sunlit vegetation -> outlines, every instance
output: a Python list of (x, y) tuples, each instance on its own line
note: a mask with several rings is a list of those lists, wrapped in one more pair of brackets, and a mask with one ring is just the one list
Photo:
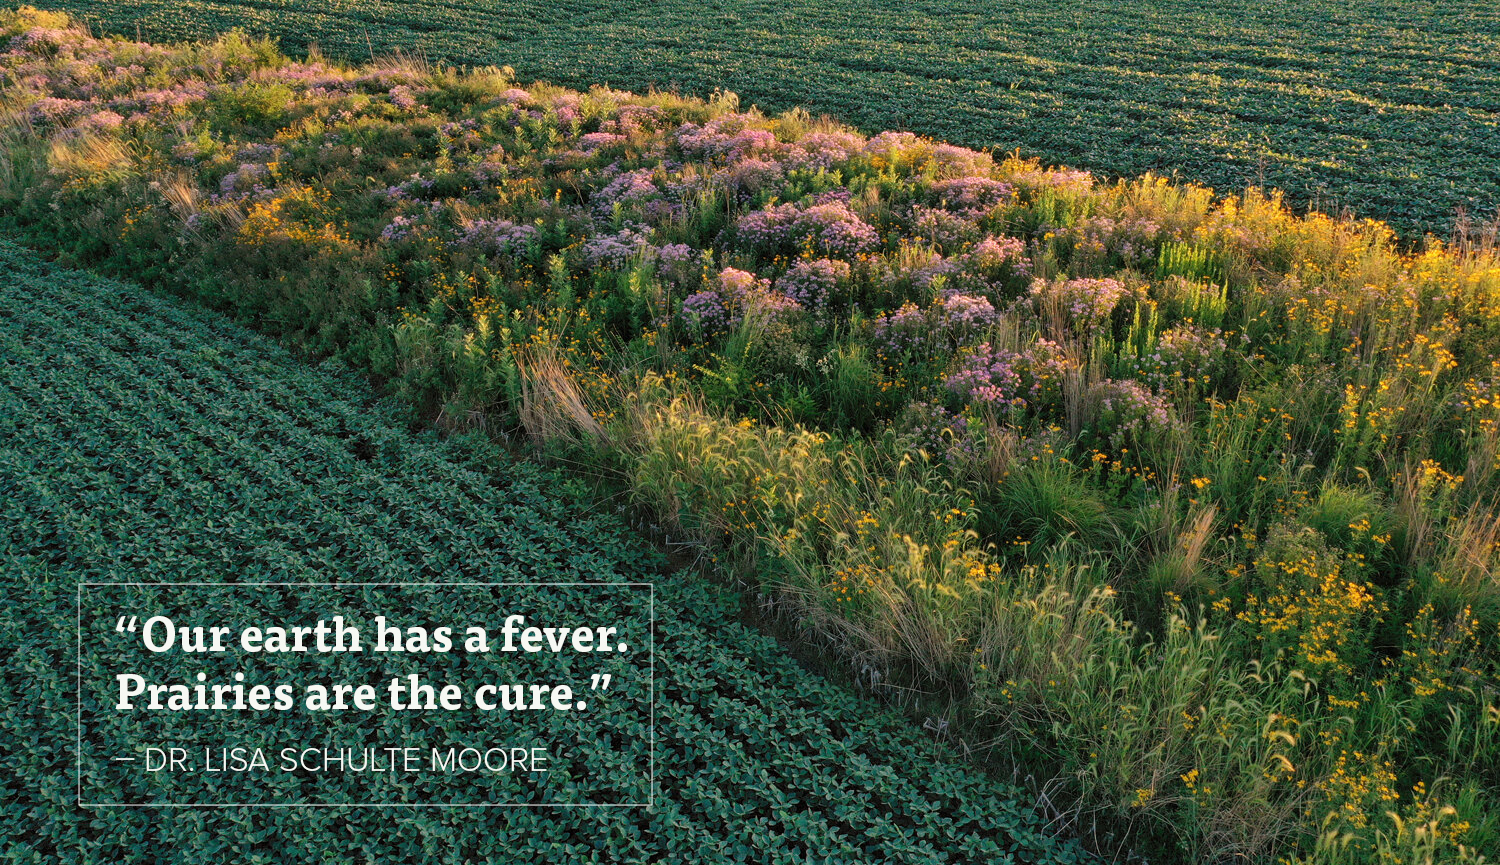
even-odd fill
[(348, 68), (315, 58), (295, 62), (240, 36), (171, 48), (90, 38), (55, 16), (26, 12), (3, 19), (4, 145), (0, 195), (8, 224), (40, 247), (216, 305), (295, 344), (364, 369), (442, 428), (527, 438), (546, 454), (616, 483), (703, 557), (704, 569), (750, 581), (865, 685), (899, 700), (918, 688), (927, 725), (1000, 766), (1020, 767), (1060, 820), (1102, 850), (1192, 861), (1462, 861), (1497, 846), (1500, 765), (1500, 523), (1500, 262), (1493, 229), (1404, 249), (1385, 224), (1292, 212), (1269, 190), (1226, 196), (1148, 176), (1118, 183), (897, 132), (867, 136), (796, 110), (768, 117), (723, 94), (712, 100), (522, 85), (504, 68), (458, 72), (407, 61)]
[[(737, 861), (805, 863), (809, 849), (837, 861), (1083, 863), (1083, 850), (1049, 832), (1021, 790), (957, 763), (898, 714), (836, 688), (789, 659), (776, 642), (738, 622), (736, 597), (703, 581), (663, 574), (664, 558), (613, 514), (601, 514), (584, 485), (524, 461), (499, 460), (483, 438), (410, 433), (401, 411), (335, 362), (317, 369), (219, 317), (129, 285), (42, 263), (34, 254), (0, 242), (0, 543), (5, 589), (0, 726), (17, 743), (0, 784), (0, 834), (27, 842), (5, 851), (14, 861), (211, 863), (267, 861)], [(77, 581), (213, 583), (434, 580), (440, 582), (653, 581), (657, 585), (654, 808), (423, 811), (392, 818), (390, 809), (80, 809), (74, 796), (76, 615), (107, 614), (97, 595), (75, 596)], [(648, 761), (649, 731), (576, 714), (553, 732), (591, 783)], [(274, 712), (259, 722), (267, 742), (309, 742), (369, 732), (348, 715), (333, 725), (310, 714)], [(381, 736), (473, 735), (473, 718), (388, 720)], [(473, 621), (475, 599), (436, 590), (417, 603), (429, 621)], [(331, 801), (369, 801), (370, 777), (351, 772), (326, 775), (319, 791)], [(537, 801), (534, 780), (485, 777), (487, 800)], [(419, 803), (453, 795), (441, 781), (418, 777), (395, 792)], [(317, 616), (319, 590), (289, 590), (275, 603)], [(213, 599), (215, 616), (246, 615), (244, 588)], [(193, 719), (197, 735), (246, 731), (218, 714)], [(330, 654), (298, 663), (300, 674), (351, 672)], [(155, 782), (160, 799), (182, 801), (193, 780)], [(183, 661), (162, 654), (143, 667), (181, 676)], [(578, 786), (558, 772), (550, 801), (563, 801)], [(412, 596), (374, 591), (362, 603), (414, 603)], [(471, 669), (505, 670), (493, 655), (476, 655)], [(84, 655), (84, 678), (98, 672)]]
[(1500, 8), (1486, 0), (1290, 0), (1272, 4), (1232, 0), (1111, 0), (1042, 4), (1010, 0), (977, 3), (931, 2), (897, 6), (870, 0), (729, 0), (707, 10), (695, 2), (411, 0), (316, 3), (306, 0), (51, 0), (106, 32), (154, 40), (206, 39), (235, 27), (276, 37), (284, 49), (300, 52), (313, 45), (346, 60), (402, 52), (439, 63), (512, 65), (521, 77), (584, 89), (600, 84), (642, 92), (655, 87), (703, 97), (724, 88), (773, 113), (799, 106), (831, 114), (868, 132), (902, 128), (961, 145), (990, 148), (1131, 178), (1150, 172), (1172, 174), (1231, 193), (1252, 185), (1283, 190), (1297, 207), (1312, 201), (1386, 221), (1406, 238), (1448, 234), (1460, 207), (1474, 220), (1492, 219), (1500, 205), (1500, 69)]

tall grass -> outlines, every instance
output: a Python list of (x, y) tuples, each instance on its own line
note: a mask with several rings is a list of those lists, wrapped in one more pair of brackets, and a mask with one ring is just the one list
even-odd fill
[(1087, 175), (897, 135), (866, 137), (824, 119), (741, 110), (736, 100), (519, 87), (503, 69), (457, 72), (399, 58), (360, 69), (290, 61), (241, 35), (174, 49), (92, 39), (61, 18), (28, 11), (0, 14), (0, 39), (19, 39), (0, 73), (0, 193), (5, 225), (64, 255), (215, 303), (297, 344), (370, 370), (430, 421), (530, 440), (542, 451), (614, 481), (716, 574), (747, 582), (805, 628), (857, 682), (909, 707), (958, 749), (1016, 772), (1057, 820), (1113, 856), (1133, 851), (1175, 861), (1471, 862), (1500, 843), (1500, 615), (1496, 518), (1500, 486), (1500, 263), (1491, 228), (1467, 226), (1454, 238), (1401, 249), (1383, 224), (1288, 210), (1274, 191), (1222, 195), (1152, 177), (1101, 185)]

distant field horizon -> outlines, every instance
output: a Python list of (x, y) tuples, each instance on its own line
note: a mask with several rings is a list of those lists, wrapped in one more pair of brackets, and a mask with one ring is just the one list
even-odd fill
[(1033, 8), (1008, 0), (975, 10), (929, 0), (897, 13), (866, 0), (689, 3), (585, 2), (563, 6), (527, 0), (504, 4), (481, 0), (337, 0), (314, 4), (301, 0), (69, 0), (45, 5), (77, 14), (98, 29), (153, 40), (195, 39), (233, 28), (272, 37), (294, 53), (316, 43), (327, 55), (354, 60), (400, 50), (443, 63), (512, 66), (522, 81), (540, 80), (571, 87), (662, 88), (699, 96), (724, 88), (772, 113), (799, 105), (866, 130), (905, 129), (966, 146), (1011, 151), (1117, 178), (1156, 172), (1231, 193), (1252, 185), (1283, 189), (1294, 206), (1317, 205), (1389, 222), (1406, 240), (1449, 234), (1460, 209), (1479, 222), (1495, 216), (1500, 196), (1500, 9), (1470, 0), (1436, 6), (1404, 0), (1298, 0), (1269, 9), (1242, 0), (1136, 3), (1094, 0), (1081, 6)]

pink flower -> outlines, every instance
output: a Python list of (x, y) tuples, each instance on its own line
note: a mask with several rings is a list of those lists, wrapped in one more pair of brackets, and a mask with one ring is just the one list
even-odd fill
[(1058, 282), (1036, 281), (1029, 292), (1044, 314), (1059, 316), (1074, 334), (1085, 337), (1091, 337), (1108, 326), (1113, 311), (1128, 292), (1122, 283), (1112, 278), (1093, 279), (1081, 278)]
[(730, 114), (709, 121), (701, 126), (691, 123), (685, 123), (676, 131), (675, 138), (678, 146), (685, 154), (723, 158), (729, 161), (740, 159), (753, 153), (772, 152), (779, 147), (773, 132), (750, 126), (751, 117), (741, 114)]
[(747, 319), (771, 320), (799, 308), (797, 303), (785, 295), (772, 291), (769, 282), (745, 271), (727, 267), (718, 276), (711, 287), (688, 297), (683, 302), (682, 313), (690, 328), (701, 337), (734, 329)]
[(398, 85), (389, 91), (390, 98), (393, 105), (402, 110), (407, 111), (413, 110), (417, 107), (418, 103), (411, 87), (404, 85)]
[(874, 249), (880, 240), (873, 227), (866, 224), (843, 201), (829, 201), (805, 207), (790, 203), (746, 214), (739, 219), (737, 229), (740, 239), (771, 254), (792, 253), (805, 246), (827, 257), (851, 258)]

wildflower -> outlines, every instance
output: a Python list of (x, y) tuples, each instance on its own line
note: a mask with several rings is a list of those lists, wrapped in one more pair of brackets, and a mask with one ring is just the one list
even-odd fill
[(810, 171), (829, 171), (847, 162), (863, 150), (865, 142), (860, 136), (848, 132), (837, 131), (808, 133), (785, 148), (783, 152), (783, 160), (794, 168)]
[(1025, 405), (1025, 400), (1019, 396), (1022, 380), (1020, 354), (1002, 349), (994, 349), (986, 342), (964, 358), (956, 371), (947, 378), (945, 385), (949, 390), (978, 403), (996, 406)]
[(874, 337), (889, 358), (930, 356), (969, 344), (999, 320), (999, 314), (986, 298), (956, 293), (938, 299), (930, 306), (924, 309), (910, 303), (877, 319), (874, 328)]
[(412, 88), (406, 85), (398, 85), (389, 91), (390, 101), (398, 108), (404, 111), (410, 111), (415, 109), (418, 103)]
[(415, 222), (415, 218), (410, 216), (397, 216), (381, 231), (380, 240), (386, 243), (392, 243), (406, 238), (409, 234), (412, 226)]
[(1097, 383), (1091, 390), (1091, 396), (1097, 406), (1099, 431), (1104, 435), (1140, 440), (1164, 433), (1181, 431), (1183, 426), (1170, 402), (1166, 398), (1152, 392), (1140, 383), (1132, 380), (1106, 380)]
[(865, 223), (843, 201), (828, 201), (805, 207), (792, 202), (741, 216), (736, 228), (740, 240), (769, 254), (793, 252), (805, 244), (816, 252), (828, 257), (850, 259), (875, 247), (879, 239), (874, 229)]
[(725, 268), (718, 276), (710, 288), (685, 298), (682, 307), (682, 314), (692, 328), (700, 335), (731, 330), (747, 318), (772, 319), (798, 308), (796, 302), (785, 295), (772, 291), (769, 281), (739, 269)]
[(1102, 331), (1109, 322), (1111, 314), (1127, 292), (1123, 284), (1112, 278), (1095, 279), (1082, 278), (1058, 282), (1037, 281), (1031, 286), (1030, 294), (1044, 314), (1059, 316), (1073, 333), (1082, 337), (1090, 337)]
[(966, 269), (989, 281), (998, 281), (1010, 275), (1024, 276), (1030, 273), (1031, 265), (1025, 254), (1025, 243), (1019, 239), (989, 235), (976, 244), (961, 260)]
[(702, 125), (687, 123), (682, 125), (675, 134), (676, 143), (684, 154), (705, 157), (716, 157), (727, 162), (737, 160), (754, 153), (774, 152), (778, 147), (775, 135), (768, 130), (753, 127), (751, 116), (743, 114), (729, 114), (709, 121)]
[(831, 303), (839, 293), (841, 286), (847, 285), (850, 277), (850, 267), (846, 262), (829, 259), (817, 259), (809, 261), (798, 261), (778, 280), (778, 287), (784, 294), (820, 317), (827, 313)]
[(524, 249), (537, 235), (537, 230), (534, 226), (519, 224), (507, 219), (494, 218), (474, 220), (466, 225), (463, 233), (457, 240), (458, 244), (492, 255), (514, 254)]

